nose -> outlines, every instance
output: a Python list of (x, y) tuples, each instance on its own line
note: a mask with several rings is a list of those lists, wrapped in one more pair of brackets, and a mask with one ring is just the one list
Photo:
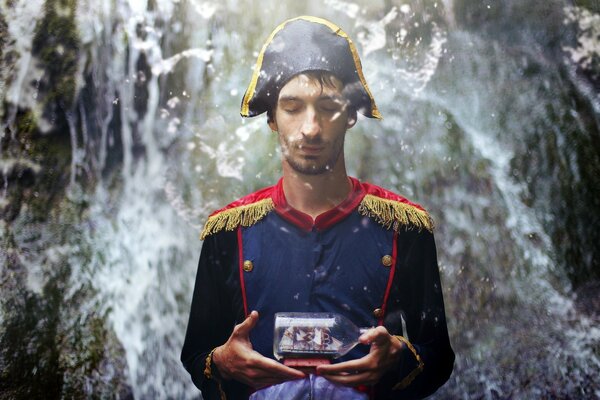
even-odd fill
[(302, 135), (308, 138), (315, 137), (321, 133), (321, 128), (320, 119), (319, 115), (314, 108), (308, 107), (306, 111), (304, 120), (302, 125), (301, 130)]

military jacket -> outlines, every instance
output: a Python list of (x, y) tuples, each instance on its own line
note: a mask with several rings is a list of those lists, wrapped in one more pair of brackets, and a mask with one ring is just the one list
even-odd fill
[[(250, 337), (254, 350), (273, 359), (273, 333), (274, 313), (288, 311), (341, 313), (360, 327), (383, 325), (406, 344), (400, 362), (369, 390), (371, 397), (379, 399), (419, 398), (431, 394), (448, 379), (453, 367), (454, 354), (449, 343), (431, 219), (422, 207), (380, 187), (349, 178), (353, 189), (344, 201), (315, 219), (291, 207), (286, 201), (281, 179), (276, 185), (257, 191), (211, 214), (202, 233), (203, 242), (187, 331), (181, 359), (197, 387), (201, 389), (205, 399), (220, 398), (224, 395), (229, 399), (247, 398), (251, 391), (236, 381), (221, 382), (216, 371), (210, 370), (210, 351), (227, 341), (235, 324), (241, 323), (252, 310), (259, 311), (259, 321)], [(359, 345), (339, 361), (363, 357), (369, 350), (368, 346)]]

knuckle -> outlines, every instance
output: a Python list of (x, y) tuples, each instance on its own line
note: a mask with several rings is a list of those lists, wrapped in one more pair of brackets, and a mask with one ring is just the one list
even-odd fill
[(247, 377), (252, 380), (256, 380), (258, 378), (257, 373), (255, 370), (249, 369), (251, 370), (247, 370)]
[(250, 372), (254, 372), (254, 368), (253, 370), (255, 364), (253, 359), (247, 358), (242, 363), (245, 369), (249, 370)]
[(382, 326), (380, 326), (376, 328), (376, 333), (381, 334), (387, 334), (388, 332), (386, 328)]

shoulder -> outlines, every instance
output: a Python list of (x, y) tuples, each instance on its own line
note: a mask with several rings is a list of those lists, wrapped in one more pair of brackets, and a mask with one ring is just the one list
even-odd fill
[(211, 213), (206, 222), (200, 237), (203, 241), (207, 237), (222, 230), (231, 231), (235, 229), (239, 226), (248, 226), (252, 225), (265, 217), (268, 213), (274, 209), (274, 204), (272, 196), (275, 186), (270, 186), (247, 195)]
[(398, 231), (401, 227), (407, 229), (415, 228), (419, 230), (423, 229), (432, 232), (434, 227), (433, 221), (429, 214), (423, 207), (416, 203), (412, 202), (400, 195), (376, 185), (362, 182), (362, 185), (365, 195), (359, 206), (359, 212), (374, 219), (386, 228), (392, 228)]

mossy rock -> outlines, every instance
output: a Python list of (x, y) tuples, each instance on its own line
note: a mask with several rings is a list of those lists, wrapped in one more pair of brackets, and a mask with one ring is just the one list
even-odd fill
[(68, 132), (68, 125), (64, 114), (73, 106), (76, 96), (76, 79), (81, 42), (77, 28), (76, 15), (76, 0), (46, 0), (44, 7), (44, 16), (36, 26), (32, 46), (32, 55), (39, 61), (39, 67), (43, 69), (44, 74), (38, 85), (39, 97), (43, 105), (43, 117), (52, 122), (53, 128), (59, 132)]

